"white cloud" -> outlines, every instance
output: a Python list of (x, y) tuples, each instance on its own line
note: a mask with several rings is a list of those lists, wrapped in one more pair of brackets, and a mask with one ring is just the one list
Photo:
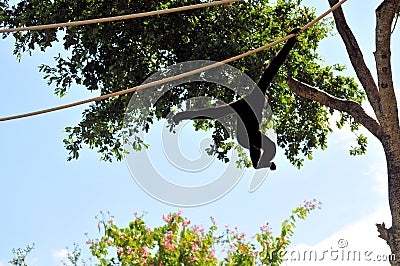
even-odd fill
[(370, 176), (374, 179), (374, 184), (372, 188), (373, 191), (377, 191), (379, 193), (384, 196), (387, 196), (388, 192), (388, 182), (386, 162), (383, 156), (382, 160), (376, 162), (370, 165), (369, 166), (363, 174), (366, 176)]
[(66, 259), (67, 258), (68, 250), (66, 249), (60, 249), (62, 250), (55, 251), (53, 252), (53, 256), (56, 260), (61, 261)]
[(0, 262), (0, 266), (5, 266), (6, 264), (2, 262)]
[(325, 266), (336, 265), (342, 266), (361, 265), (375, 266), (388, 265), (388, 256), (391, 252), (385, 241), (379, 238), (375, 223), (386, 222), (390, 221), (390, 214), (388, 208), (382, 208), (361, 220), (349, 226), (325, 239), (315, 245), (309, 245), (303, 244), (295, 246), (289, 249), (286, 262), (281, 265), (290, 266), (321, 265)]
[(341, 129), (337, 129), (336, 122), (340, 120), (340, 113), (336, 110), (333, 115), (329, 117), (329, 122), (330, 126), (333, 131), (332, 136), (333, 134), (334, 138), (330, 138), (333, 142), (334, 145), (339, 144), (347, 150), (352, 146), (356, 145), (356, 135), (350, 130), (350, 126), (346, 123)]

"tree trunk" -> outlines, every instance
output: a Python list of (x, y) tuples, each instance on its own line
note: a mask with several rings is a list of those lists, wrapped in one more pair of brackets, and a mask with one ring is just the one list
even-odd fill
[(392, 261), (392, 265), (400, 266), (400, 136), (398, 132), (394, 134), (390, 134), (395, 137), (385, 136), (382, 142), (385, 152), (386, 159), (387, 163), (388, 181), (388, 192), (389, 202), (392, 218), (392, 225), (390, 228), (386, 228), (384, 223), (376, 225), (380, 234), (379, 236), (386, 241), (390, 248), (393, 255), (395, 255), (396, 261)]
[(400, 266), (400, 135), (398, 111), (398, 106), (392, 77), (391, 56), (391, 47), (392, 27), (395, 16), (399, 12), (400, 0), (384, 0), (376, 10), (376, 25), (375, 38), (376, 47), (375, 58), (379, 90), (383, 116), (379, 120), (382, 127), (383, 135), (381, 140), (385, 153), (387, 165), (388, 179), (388, 196), (392, 219), (392, 225), (388, 230), (383, 223), (377, 226), (380, 236), (386, 241), (395, 257), (396, 260), (392, 262), (392, 265)]

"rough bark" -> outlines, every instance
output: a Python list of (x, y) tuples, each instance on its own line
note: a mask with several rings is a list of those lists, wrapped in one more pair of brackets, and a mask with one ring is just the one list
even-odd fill
[[(380, 224), (376, 224), (379, 233), (379, 237), (385, 240), (389, 246), (392, 252), (396, 257), (396, 261), (392, 265), (400, 266), (400, 229), (399, 225), (400, 195), (400, 152), (399, 145), (393, 145), (389, 143), (393, 140), (387, 141), (391, 136), (385, 136), (383, 141), (383, 145), (385, 152), (387, 162), (388, 180), (389, 202), (392, 218), (392, 226), (387, 229), (384, 223)], [(398, 138), (398, 143), (400, 143), (400, 138)]]
[(375, 56), (376, 65), (378, 80), (378, 85), (381, 98), (381, 105), (384, 116), (383, 120), (381, 122), (385, 129), (390, 131), (398, 129), (399, 125), (397, 105), (392, 76), (391, 59), (391, 31), (394, 18), (399, 6), (399, 0), (393, 0), (389, 1), (383, 1), (381, 5), (376, 10), (376, 50), (374, 54)]
[(388, 192), (389, 202), (392, 218), (392, 225), (388, 230), (383, 224), (377, 225), (380, 236), (387, 242), (391, 249), (392, 253), (396, 255), (396, 262), (392, 265), (400, 265), (400, 136), (398, 110), (392, 75), (391, 60), (391, 33), (393, 21), (396, 13), (399, 9), (400, 5), (400, 0), (385, 0), (376, 10), (376, 46), (375, 57), (378, 80), (378, 85), (381, 98), (381, 104), (384, 117), (381, 123), (384, 131), (384, 136), (382, 143), (386, 155), (388, 178)]

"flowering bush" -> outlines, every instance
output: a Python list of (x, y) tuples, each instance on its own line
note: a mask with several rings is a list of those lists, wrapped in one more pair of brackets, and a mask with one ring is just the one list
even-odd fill
[(183, 217), (181, 211), (161, 216), (166, 224), (152, 229), (146, 226), (141, 216), (135, 213), (135, 220), (129, 223), (129, 227), (123, 228), (116, 226), (111, 215), (106, 219), (105, 213), (101, 218), (98, 225), (100, 232), (104, 235), (99, 239), (88, 239), (87, 242), (94, 257), (98, 259), (100, 265), (152, 265), (156, 266), (179, 265), (279, 265), (283, 260), (287, 246), (290, 244), (289, 238), (293, 233), (297, 219), (305, 219), (308, 213), (316, 207), (320, 208), (321, 202), (314, 201), (304, 201), (302, 205), (293, 210), (291, 216), (283, 222), (279, 236), (274, 236), (267, 222), (260, 227), (260, 232), (253, 236), (247, 237), (246, 233), (240, 233), (237, 227), (233, 229), (226, 225), (221, 235), (217, 233), (217, 223), (214, 217), (211, 217), (211, 226), (207, 229), (201, 226), (193, 225), (187, 217)]

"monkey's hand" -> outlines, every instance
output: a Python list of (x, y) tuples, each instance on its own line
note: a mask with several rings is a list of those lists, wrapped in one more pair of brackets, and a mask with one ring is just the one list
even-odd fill
[(302, 28), (296, 28), (292, 30), (289, 34), (289, 35), (292, 34), (296, 34), (300, 33), (301, 29)]
[(198, 110), (185, 111), (178, 113), (172, 117), (172, 119), (177, 125), (180, 121), (184, 120), (189, 119), (215, 119), (225, 115), (226, 112), (231, 110), (233, 109), (228, 106), (224, 106), (220, 107), (217, 107), (209, 108)]
[(175, 124), (179, 124), (180, 122), (181, 121), (186, 119), (190, 119), (189, 118), (186, 113), (188, 112), (186, 111), (182, 112), (180, 112), (176, 114), (172, 117), (172, 119)]
[(180, 121), (190, 119), (194, 119), (198, 117), (199, 115), (199, 111), (182, 111), (184, 112), (180, 112), (173, 116), (172, 119), (175, 122), (173, 123), (179, 124)]

